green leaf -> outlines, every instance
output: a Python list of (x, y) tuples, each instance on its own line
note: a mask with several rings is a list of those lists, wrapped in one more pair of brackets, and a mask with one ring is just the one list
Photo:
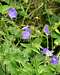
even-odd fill
[(60, 45), (60, 34), (56, 33), (57, 32), (52, 32), (52, 37), (57, 39), (54, 40), (54, 42), (56, 45)]
[(25, 10), (21, 10), (23, 11), (20, 11), (20, 15), (23, 16), (25, 16), (26, 18), (27, 14)]
[(7, 13), (7, 9), (10, 7), (7, 5), (0, 5), (0, 13), (4, 14)]
[(12, 1), (14, 0), (5, 0), (5, 2), (9, 4), (14, 2)]
[(52, 37), (55, 38), (59, 38), (60, 36), (58, 33), (54, 32), (52, 32)]
[(43, 66), (45, 65), (40, 65), (39, 67), (39, 71), (40, 75), (55, 75), (49, 68), (49, 66), (47, 65)]
[(59, 3), (60, 3), (60, 0), (53, 0), (55, 1)]
[(2, 69), (0, 64), (0, 75), (5, 75), (5, 74)]
[(54, 42), (56, 45), (60, 45), (60, 38), (59, 38), (54, 41)]
[(23, 3), (28, 3), (28, 0), (22, 0), (25, 2)]
[(56, 65), (56, 72), (59, 73), (60, 73), (60, 63)]
[(34, 48), (39, 49), (40, 45), (42, 41), (41, 38), (36, 38), (32, 43), (32, 47), (36, 47)]

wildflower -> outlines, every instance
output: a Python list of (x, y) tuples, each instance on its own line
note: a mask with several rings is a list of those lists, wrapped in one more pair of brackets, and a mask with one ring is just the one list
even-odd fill
[(26, 39), (25, 40), (30, 38), (30, 32), (26, 31), (23, 31), (22, 34), (22, 39)]
[(53, 51), (49, 51), (49, 49), (47, 48), (42, 48), (43, 51), (41, 52), (44, 54), (46, 54), (46, 56), (52, 56), (53, 55)]
[(28, 26), (24, 27), (21, 29), (25, 31), (22, 32), (22, 39), (26, 39), (25, 40), (30, 38), (31, 32), (31, 31), (28, 27)]
[(58, 64), (59, 58), (58, 57), (54, 55), (53, 57), (52, 55), (51, 62), (53, 64)]
[(29, 26), (26, 26), (22, 28), (22, 30), (27, 31), (31, 33), (31, 29), (30, 31)]
[(26, 26), (21, 29), (23, 30), (28, 30), (29, 28), (28, 27), (30, 26)]
[(48, 27), (48, 25), (45, 25), (43, 30), (47, 36), (50, 34)]
[(17, 16), (17, 12), (15, 8), (9, 8), (8, 10), (8, 14), (11, 19), (18, 17)]

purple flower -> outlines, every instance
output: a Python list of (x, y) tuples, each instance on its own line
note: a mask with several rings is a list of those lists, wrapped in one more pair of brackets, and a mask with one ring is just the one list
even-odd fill
[(30, 26), (26, 26), (21, 29), (23, 30), (28, 30), (29, 28), (28, 27)]
[(22, 30), (27, 31), (31, 33), (31, 29), (30, 31), (29, 26), (26, 26), (22, 28)]
[(22, 39), (26, 40), (30, 38), (31, 32), (31, 31), (28, 27), (30, 26), (26, 26), (21, 29), (25, 31), (22, 32)]
[(26, 31), (23, 31), (22, 34), (22, 39), (26, 40), (30, 38), (30, 32)]
[(42, 48), (42, 53), (45, 54), (47, 55), (45, 56), (52, 56), (53, 55), (53, 51), (49, 51), (49, 49), (47, 48)]
[(51, 64), (58, 64), (59, 58), (58, 57), (54, 55), (55, 56), (52, 56), (51, 60)]
[(17, 16), (17, 12), (15, 8), (9, 8), (8, 10), (8, 14), (11, 19), (18, 17)]
[(50, 34), (48, 27), (48, 25), (45, 25), (43, 30), (47, 36)]

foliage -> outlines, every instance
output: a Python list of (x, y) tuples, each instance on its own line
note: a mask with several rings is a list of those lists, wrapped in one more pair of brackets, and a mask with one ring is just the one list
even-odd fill
[[(60, 48), (59, 50), (60, 46), (60, 0), (0, 0), (0, 74), (3, 75), (60, 75)], [(54, 51), (54, 53), (53, 54), (59, 57), (59, 63), (57, 64), (51, 64), (50, 62), (52, 57), (49, 57), (43, 54), (42, 51), (42, 46), (43, 48), (47, 48), (50, 47), (48, 48)], [(28, 25), (29, 26), (31, 31), (32, 31), (31, 34), (30, 38), (27, 40), (23, 40), (22, 37), (22, 32), (23, 32), (22, 28)], [(17, 18), (13, 19), (10, 18), (8, 14), (8, 9), (10, 8), (15, 8), (17, 12)], [(49, 27), (50, 35), (48, 35), (48, 37), (45, 35), (43, 30), (45, 25), (46, 23)], [(56, 48), (57, 46), (57, 50)]]

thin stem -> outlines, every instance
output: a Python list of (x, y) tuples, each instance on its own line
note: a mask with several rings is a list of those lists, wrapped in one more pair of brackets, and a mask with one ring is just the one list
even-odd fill
[[(52, 52), (53, 50), (53, 38), (51, 38), (52, 44)], [(51, 35), (52, 37), (52, 32)]]
[[(52, 29), (51, 32), (51, 40), (52, 44), (51, 45), (53, 51), (53, 42), (52, 33)], [(47, 14), (49, 23), (51, 26), (51, 23), (49, 15)]]
[(28, 17), (30, 17), (31, 18), (33, 13), (34, 13), (43, 6), (43, 2), (39, 7), (35, 9), (30, 13), (29, 13)]
[(31, 1), (31, 0), (30, 1), (27, 7), (26, 11), (27, 13), (29, 9), (31, 4), (32, 4)]
[[(45, 1), (45, 11), (46, 11), (49, 23), (51, 26), (51, 21), (49, 15), (47, 11), (48, 7), (47, 5), (47, 1)], [(52, 43), (51, 48), (52, 46), (52, 51), (53, 49), (53, 38), (52, 38), (51, 39)], [(48, 35), (47, 37), (47, 49), (48, 47)], [(52, 36), (52, 34), (51, 32), (51, 38)], [(50, 31), (52, 32), (52, 30)]]
[(7, 75), (6, 72), (6, 63), (5, 66), (5, 75)]
[(47, 37), (47, 48), (49, 48), (48, 36)]
[(3, 72), (4, 72), (3, 68), (2, 67), (1, 63), (0, 62), (0, 67)]

